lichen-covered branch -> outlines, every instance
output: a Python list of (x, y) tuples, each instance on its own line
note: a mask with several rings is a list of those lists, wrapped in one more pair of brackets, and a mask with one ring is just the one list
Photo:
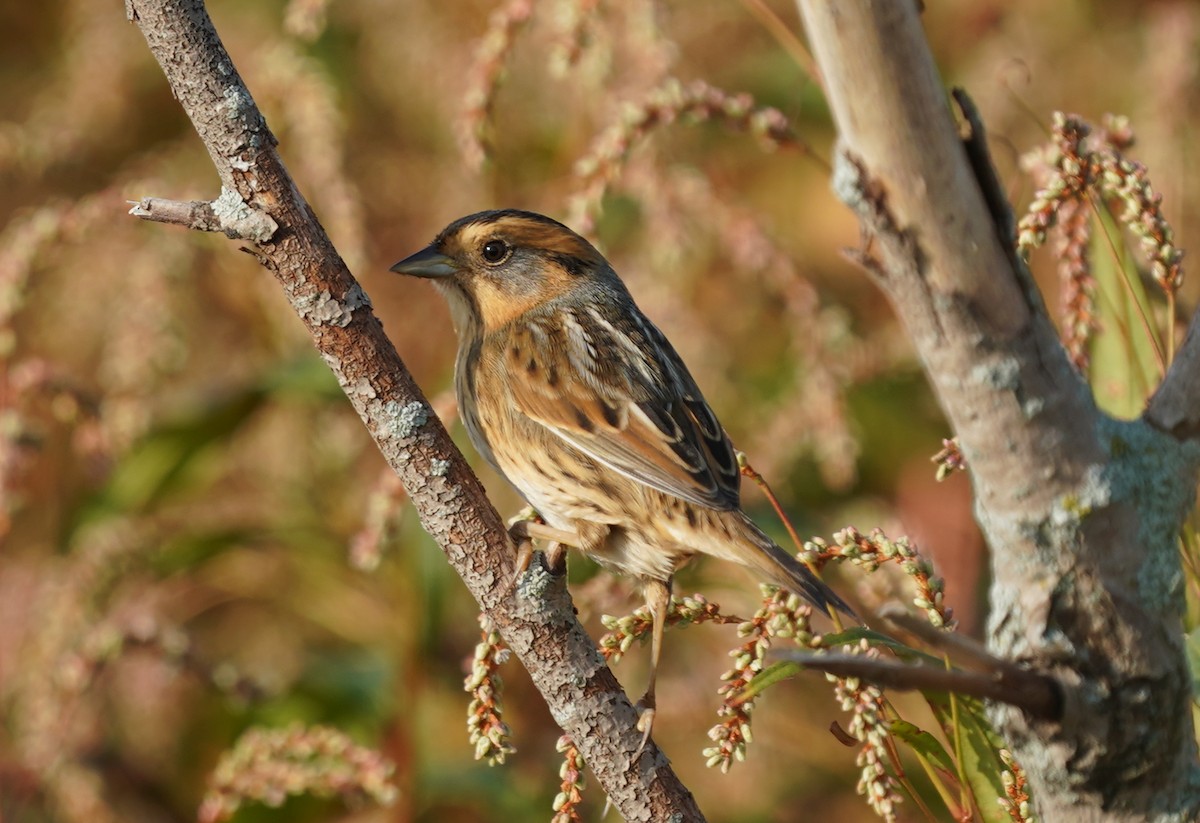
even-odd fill
[(223, 233), (232, 239), (239, 239), (261, 244), (269, 240), (279, 227), (265, 212), (250, 208), (236, 193), (227, 190), (214, 201), (178, 201), (160, 198), (147, 197), (133, 203), (129, 214), (149, 221), (174, 224), (197, 230)]
[[(1194, 820), (1200, 808), (1200, 784), (1191, 716), (1191, 683), (1181, 644), (1182, 579), (1176, 543), (1179, 526), (1194, 501), (1200, 446), (1178, 440), (1196, 418), (1196, 381), (1168, 378), (1165, 397), (1150, 409), (1155, 424), (1115, 421), (1100, 412), (1057, 337), (1032, 279), (1013, 253), (1012, 216), (987, 161), (980, 120), (969, 111), (970, 141), (964, 145), (922, 31), (917, 4), (879, 0), (844, 3), (798, 0), (839, 131), (834, 182), (835, 193), (855, 211), (871, 240), (855, 257), (874, 275), (908, 330), (972, 472), (978, 519), (992, 550), (990, 651), (1058, 684), (1063, 700), (1061, 720), (1040, 722), (1012, 706), (993, 704), (992, 718), (1028, 775), (1042, 820)], [(1193, 339), (1180, 354), (1178, 363), (1200, 346)]]
[[(563, 581), (536, 565), (514, 588), (514, 553), (501, 519), (398, 356), (367, 300), (281, 163), (274, 138), (217, 35), (201, 0), (126, 0), (127, 15), (138, 26), (210, 154), (222, 185), (221, 212), (242, 226), (258, 225), (237, 235), (256, 242), (259, 260), (271, 271), (384, 456), (401, 479), (423, 523), (546, 698), (554, 718), (576, 743), (611, 800), (627, 820), (703, 820), (694, 800), (652, 743), (631, 763), (640, 742), (634, 709), (575, 617)], [(161, 207), (191, 226), (198, 211), (149, 200), (148, 217)], [(198, 208), (203, 225), (211, 208)]]

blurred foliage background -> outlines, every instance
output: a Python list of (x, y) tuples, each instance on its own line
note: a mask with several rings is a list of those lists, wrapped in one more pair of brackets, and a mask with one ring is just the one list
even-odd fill
[[(505, 665), (506, 712), (519, 752), (501, 769), (474, 762), (465, 730), (464, 674), (479, 635), (475, 605), (425, 534), (269, 275), (231, 241), (130, 219), (126, 202), (148, 195), (205, 200), (219, 193), (208, 158), (119, 2), (62, 0), (0, 5), (0, 712), (0, 819), (11, 821), (164, 821), (193, 819), (221, 753), (252, 725), (331, 724), (395, 761), (399, 798), (387, 809), (305, 797), (242, 810), (238, 820), (547, 821), (558, 784), (557, 728), (517, 664)], [(427, 284), (389, 276), (387, 266), (426, 243), (449, 220), (486, 207), (530, 207), (589, 229), (647, 312), (675, 342), (734, 439), (771, 483), (804, 536), (852, 525), (910, 535), (938, 567), (963, 632), (982, 634), (985, 565), (963, 474), (936, 484), (930, 459), (950, 432), (882, 295), (839, 252), (860, 242), (855, 222), (827, 190), (832, 127), (819, 89), (802, 65), (796, 9), (783, 0), (540, 0), (530, 3), (214, 0), (209, 11), (274, 132), (293, 175), (369, 295), (406, 362), (449, 422), (454, 338), (445, 307)], [(1127, 114), (1182, 247), (1196, 222), (1197, 3), (958, 1), (926, 4), (927, 32), (947, 83), (965, 86), (980, 106), (1002, 178), (1019, 206), (1034, 189), (1017, 158), (1046, 139), (1051, 111)], [(655, 736), (714, 821), (875, 820), (856, 794), (854, 757), (827, 730), (841, 714), (824, 679), (813, 674), (772, 690), (758, 709), (748, 760), (724, 775), (706, 770), (702, 757), (734, 628), (707, 626), (668, 634)], [(628, 585), (573, 559), (572, 587), (588, 628), (641, 602)], [(708, 562), (677, 578), (677, 593), (701, 592), (734, 614), (754, 613), (755, 581)], [(909, 592), (898, 578), (845, 571), (833, 582), (867, 607)], [(645, 654), (634, 651), (617, 670), (635, 695), (645, 682)], [(513, 513), (520, 501), (481, 465), (498, 508)], [(1050, 307), (1059, 305), (1052, 260), (1034, 256)], [(761, 495), (747, 483), (748, 507), (782, 536)], [(678, 110), (696, 80), (708, 83), (707, 103)], [(779, 113), (742, 117), (740, 92)], [(604, 800), (594, 788), (585, 812), (597, 820)], [(901, 818), (924, 819), (912, 803)]]

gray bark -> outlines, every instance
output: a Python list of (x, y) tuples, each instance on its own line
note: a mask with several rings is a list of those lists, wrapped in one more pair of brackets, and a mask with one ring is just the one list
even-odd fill
[(1195, 502), (1200, 430), (1200, 335), (1194, 327), (1143, 419), (1121, 423), (1100, 412), (1060, 344), (1031, 277), (1012, 253), (1011, 218), (989, 171), (969, 160), (921, 29), (916, 3), (891, 0), (798, 0), (840, 134), (834, 189), (859, 217), (873, 239), (861, 256), (906, 326), (970, 466), (978, 520), (990, 545), (993, 579), (988, 643), (993, 653), (1055, 679), (1061, 687), (1061, 713), (1050, 721), (1034, 721), (1012, 706), (994, 704), (991, 717), (1028, 775), (1042, 820), (1193, 820), (1200, 814), (1200, 786), (1191, 710), (1191, 680), (1183, 651), (1181, 566), (1177, 546), (1179, 527)]

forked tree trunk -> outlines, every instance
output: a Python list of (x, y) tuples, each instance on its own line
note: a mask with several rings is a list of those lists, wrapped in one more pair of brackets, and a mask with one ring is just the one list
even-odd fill
[(923, 34), (916, 3), (896, 0), (798, 0), (840, 133), (834, 190), (857, 214), (872, 239), (862, 258), (906, 326), (971, 468), (977, 517), (991, 549), (992, 585), (988, 643), (995, 654), (1055, 678), (1062, 694), (1061, 714), (1052, 722), (1033, 722), (1011, 706), (994, 707), (992, 718), (1029, 776), (1041, 820), (1194, 820), (1200, 812), (1200, 782), (1191, 711), (1192, 690), (1182, 636), (1183, 580), (1177, 544), (1182, 519), (1195, 503), (1200, 406), (1199, 339), (1195, 323), (1178, 358), (1141, 420), (1119, 423), (1100, 411), (1058, 339), (1031, 277), (1012, 252), (1011, 224), (989, 171), (969, 160)]

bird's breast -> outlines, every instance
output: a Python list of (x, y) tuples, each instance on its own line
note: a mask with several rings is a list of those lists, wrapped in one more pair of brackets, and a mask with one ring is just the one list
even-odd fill
[(489, 436), (481, 415), (479, 389), (480, 381), (481, 344), (477, 339), (460, 345), (456, 361), (455, 374), (455, 386), (460, 418), (475, 449), (495, 468), (502, 471), (491, 448)]
[(568, 521), (580, 519), (611, 523), (624, 506), (622, 484), (612, 473), (592, 458), (563, 441), (544, 426), (519, 411), (508, 389), (512, 375), (482, 360), (471, 378), (459, 381), (460, 393), (473, 383), (474, 402), (462, 403), (464, 423), (473, 442), (481, 453), (489, 455), (492, 463), (535, 509), (553, 525), (571, 529)]

